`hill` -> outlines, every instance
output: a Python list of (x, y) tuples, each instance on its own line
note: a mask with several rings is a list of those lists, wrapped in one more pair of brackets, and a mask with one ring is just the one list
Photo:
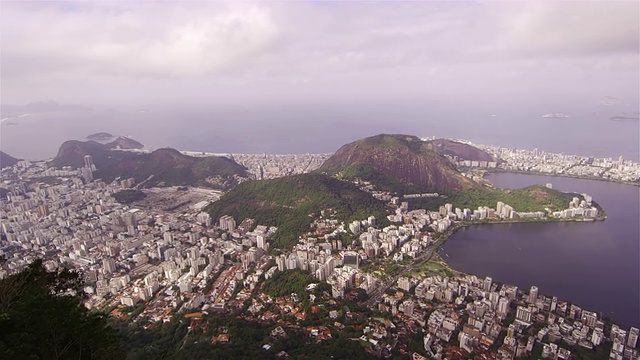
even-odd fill
[(435, 150), (438, 150), (441, 154), (453, 157), (457, 157), (461, 160), (482, 161), (496, 161), (496, 159), (490, 154), (482, 150), (471, 145), (466, 144), (447, 139), (437, 139), (426, 142), (428, 146)]
[(100, 132), (92, 134), (88, 136), (87, 135), (87, 140), (100, 141), (110, 140), (114, 138), (115, 138), (115, 136), (109, 133), (105, 132)]
[(483, 187), (478, 187), (461, 191), (445, 191), (444, 197), (430, 198), (408, 199), (409, 204), (411, 209), (423, 208), (429, 210), (437, 211), (440, 206), (446, 203), (452, 203), (455, 207), (464, 208), (476, 209), (480, 206), (487, 206), (495, 208), (498, 201), (512, 206), (516, 211), (525, 212), (543, 211), (548, 208), (552, 211), (559, 211), (567, 208), (573, 197), (583, 198), (581, 195), (573, 193), (566, 193), (540, 185), (534, 185), (528, 187), (517, 189), (510, 189)]
[(140, 149), (145, 148), (143, 144), (131, 138), (121, 136), (110, 142), (104, 145), (110, 149)]
[(356, 178), (371, 182), (381, 189), (402, 193), (444, 189), (461, 190), (472, 188), (474, 184), (459, 173), (451, 162), (442, 154), (438, 146), (425, 142), (415, 136), (382, 134), (353, 142), (343, 146), (322, 165), (319, 171), (323, 173), (341, 178), (352, 180)]
[(19, 161), (21, 161), (19, 159), (15, 158), (4, 152), (0, 151), (0, 168), (10, 167), (14, 165)]
[(211, 204), (207, 210), (216, 221), (223, 215), (232, 215), (238, 223), (246, 218), (253, 218), (260, 224), (279, 227), (274, 237), (274, 246), (278, 248), (290, 248), (297, 243), (297, 239), (300, 234), (309, 230), (312, 219), (309, 215), (325, 209), (333, 209), (337, 214), (337, 219), (341, 221), (362, 220), (373, 214), (381, 225), (386, 223), (387, 209), (383, 203), (373, 198), (370, 194), (359, 189), (353, 184), (320, 174), (303, 174), (267, 180), (250, 181), (240, 184), (226, 194), (218, 201)]
[(113, 142), (104, 145), (93, 141), (81, 141), (71, 140), (62, 144), (56, 157), (52, 160), (51, 165), (55, 167), (70, 166), (75, 168), (84, 166), (84, 155), (91, 155), (97, 169), (94, 173), (94, 178), (99, 178), (107, 182), (111, 182), (116, 178), (135, 178), (138, 184), (144, 182), (144, 187), (163, 186), (201, 186), (224, 190), (228, 189), (249, 178), (246, 168), (225, 157), (206, 157), (198, 158), (185, 155), (174, 149), (168, 148), (160, 149), (150, 153), (140, 153), (112, 150)]

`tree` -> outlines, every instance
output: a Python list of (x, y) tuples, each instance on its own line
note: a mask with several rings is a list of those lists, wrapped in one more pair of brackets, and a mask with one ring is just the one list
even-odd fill
[(41, 260), (36, 260), (21, 272), (0, 280), (0, 359), (94, 359), (123, 358), (124, 354), (120, 346), (120, 341), (116, 331), (108, 326), (105, 315), (88, 311), (82, 304), (81, 290), (83, 283), (78, 272), (66, 269), (50, 273), (44, 268)]

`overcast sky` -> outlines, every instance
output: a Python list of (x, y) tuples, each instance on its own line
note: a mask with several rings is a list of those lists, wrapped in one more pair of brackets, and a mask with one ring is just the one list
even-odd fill
[(158, 2), (1, 2), (2, 104), (17, 104), (47, 100), (93, 106), (127, 104), (149, 107), (158, 104), (237, 103), (275, 101), (288, 102), (397, 99), (460, 100), (551, 98), (560, 100), (597, 102), (601, 96), (613, 96), (630, 103), (638, 103), (639, 63), (639, 2), (446, 2), (260, 2), (256, 3)]

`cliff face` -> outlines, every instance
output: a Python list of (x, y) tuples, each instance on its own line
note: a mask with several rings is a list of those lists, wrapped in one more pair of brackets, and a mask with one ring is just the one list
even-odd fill
[(461, 190), (473, 186), (471, 182), (460, 174), (446, 157), (436, 149), (414, 136), (384, 134), (352, 142), (342, 147), (322, 165), (320, 171), (333, 174), (337, 174), (354, 165), (365, 165), (386, 176), (397, 179), (407, 184), (415, 185), (427, 189), (448, 189)]

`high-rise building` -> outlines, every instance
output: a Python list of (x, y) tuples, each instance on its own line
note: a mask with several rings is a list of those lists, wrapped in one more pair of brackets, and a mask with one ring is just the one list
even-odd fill
[(95, 171), (95, 166), (93, 162), (93, 159), (91, 155), (86, 155), (85, 154), (84, 159), (85, 168), (92, 169), (90, 170)]
[(485, 291), (489, 291), (491, 290), (492, 282), (492, 278), (487, 276), (488, 277), (485, 277), (483, 284), (483, 290)]
[(116, 268), (116, 264), (114, 260), (114, 259), (108, 257), (103, 259), (103, 268), (105, 273), (111, 273), (115, 272)]
[(531, 323), (532, 314), (531, 309), (520, 306), (518, 306), (516, 314), (516, 319), (520, 320), (526, 323)]
[(87, 183), (93, 180), (93, 175), (91, 169), (89, 168), (84, 167), (84, 168), (79, 169), (81, 175), (85, 183)]
[(508, 313), (509, 307), (509, 299), (505, 297), (501, 297), (498, 302), (497, 311), (498, 314), (505, 315)]
[(536, 286), (531, 286), (528, 299), (529, 303), (531, 303), (535, 304), (536, 301), (538, 296), (538, 287)]
[(595, 328), (592, 334), (591, 341), (594, 346), (597, 346), (601, 344), (604, 338), (604, 334), (602, 330)]
[(354, 252), (346, 252), (343, 257), (343, 262), (344, 266), (348, 266), (357, 269), (359, 268), (359, 263), (360, 257), (358, 253)]
[(638, 328), (632, 327), (631, 328), (628, 337), (627, 342), (627, 346), (633, 348), (637, 347), (636, 346), (640, 331)]
[(259, 235), (256, 237), (257, 241), (257, 247), (263, 249), (264, 249), (265, 244), (265, 240), (263, 235)]
[(219, 220), (219, 225), (221, 229), (226, 230), (230, 232), (233, 232), (236, 228), (236, 222), (234, 218), (228, 215), (223, 215)]

